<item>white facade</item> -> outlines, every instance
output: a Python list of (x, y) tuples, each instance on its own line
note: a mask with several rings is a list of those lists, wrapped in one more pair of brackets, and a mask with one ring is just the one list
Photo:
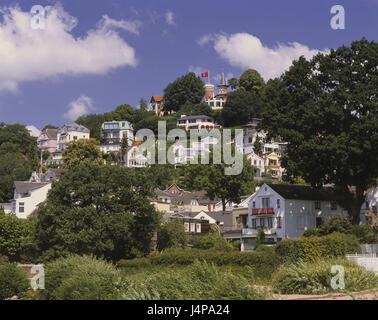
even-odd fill
[(24, 182), (30, 186), (26, 193), (19, 193), (16, 188), (14, 194), (14, 198), (12, 201), (11, 210), (18, 218), (25, 219), (29, 217), (37, 208), (38, 205), (44, 202), (47, 198), (48, 191), (51, 189), (51, 183), (35, 183), (33, 188), (33, 183), (28, 183)]
[[(271, 244), (288, 238), (297, 238), (301, 236), (306, 229), (320, 225), (323, 220), (337, 213), (344, 215), (348, 213), (334, 201), (314, 200), (286, 199), (274, 190), (267, 184), (263, 184), (250, 200), (248, 211), (248, 228), (243, 230), (243, 236), (250, 236), (252, 240), (258, 233), (257, 227), (263, 226), (268, 228), (265, 232), (266, 238), (271, 240)], [(253, 241), (249, 242), (244, 245), (250, 249), (253, 248)]]
[(221, 126), (215, 124), (213, 119), (205, 115), (189, 116), (181, 115), (181, 116), (177, 121), (177, 127), (180, 127), (186, 129), (184, 130), (196, 129), (200, 130), (201, 129), (211, 129), (216, 128)]

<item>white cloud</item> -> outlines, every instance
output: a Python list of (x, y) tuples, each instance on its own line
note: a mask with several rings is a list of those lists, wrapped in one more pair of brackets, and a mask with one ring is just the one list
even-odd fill
[(0, 90), (5, 90), (17, 93), (19, 83), (30, 81), (41, 80), (61, 75), (98, 74), (105, 74), (113, 69), (125, 66), (137, 66), (137, 61), (134, 48), (128, 45), (114, 28), (119, 28), (137, 34), (140, 23), (123, 20), (117, 21), (105, 15), (94, 29), (88, 31), (85, 36), (76, 38), (70, 33), (79, 21), (65, 12), (61, 5), (50, 6), (46, 18), (46, 25), (44, 30), (30, 28), (31, 15), (27, 12), (23, 12), (19, 7), (0, 8), (0, 22), (2, 15), (3, 20), (0, 24)]
[(92, 110), (93, 108), (93, 103), (92, 99), (85, 95), (81, 95), (79, 98), (69, 103), (68, 108), (69, 106), (69, 110), (63, 115), (63, 117), (72, 121), (74, 121), (79, 117), (86, 114)]
[(119, 28), (134, 34), (139, 35), (139, 30), (142, 25), (142, 22), (138, 20), (133, 21), (121, 20), (116, 20), (111, 18), (107, 15), (104, 15), (101, 20), (99, 24), (100, 28), (108, 31), (114, 28)]
[[(227, 60), (230, 65), (242, 68), (251, 68), (255, 69), (267, 80), (279, 76), (291, 66), (293, 59), (297, 59), (302, 55), (308, 59), (317, 54), (321, 50), (311, 49), (307, 46), (296, 42), (285, 44), (278, 43), (274, 48), (270, 48), (262, 44), (259, 38), (247, 33), (237, 33), (232, 35), (220, 34), (213, 35), (209, 34), (204, 36), (197, 42), (201, 45), (208, 43), (212, 43), (215, 51), (223, 58)], [(320, 52), (328, 52), (326, 50)]]
[(168, 25), (175, 25), (174, 17), (174, 13), (172, 11), (168, 10), (165, 14), (165, 20)]

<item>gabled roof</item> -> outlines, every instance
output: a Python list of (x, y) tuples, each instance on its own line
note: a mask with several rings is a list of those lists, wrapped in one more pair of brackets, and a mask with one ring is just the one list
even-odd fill
[(90, 133), (90, 130), (87, 128), (74, 122), (74, 123), (64, 125), (63, 127), (59, 129), (58, 133), (63, 134), (61, 133), (66, 133), (72, 131), (79, 132)]
[(163, 100), (163, 96), (161, 96), (153, 95), (150, 102), (156, 101), (154, 102), (159, 102)]
[(14, 184), (15, 189), (17, 193), (22, 194), (26, 194), (33, 190), (35, 190), (50, 184), (50, 182), (40, 182), (42, 183), (31, 182), (15, 181)]
[(48, 138), (48, 139), (53, 140), (57, 140), (57, 137), (58, 129), (50, 129), (48, 128), (46, 129), (40, 133), (42, 134), (46, 134)]
[(299, 185), (277, 184), (266, 184), (276, 192), (286, 199), (299, 200), (304, 200), (327, 201), (338, 201), (343, 200), (343, 197), (339, 194), (332, 188), (316, 188), (309, 186)]

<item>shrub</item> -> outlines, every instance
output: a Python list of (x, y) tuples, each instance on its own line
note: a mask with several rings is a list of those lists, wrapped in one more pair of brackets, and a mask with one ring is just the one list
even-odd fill
[(293, 264), (284, 265), (279, 268), (273, 277), (272, 284), (274, 291), (284, 294), (322, 294), (334, 291), (331, 287), (331, 279), (336, 275), (331, 273), (332, 266), (339, 265), (344, 266), (345, 276), (345, 288), (336, 290), (344, 292), (359, 291), (369, 289), (378, 286), (378, 276), (372, 272), (368, 271), (352, 262), (342, 258), (319, 260), (315, 262), (300, 262)]
[(361, 248), (356, 236), (337, 233), (334, 233), (330, 235), (318, 237), (317, 236), (311, 237), (303, 237), (295, 239), (289, 239), (281, 241), (275, 245), (275, 251), (283, 262), (294, 262), (299, 260), (308, 261), (314, 261), (320, 258), (331, 258), (341, 256), (350, 253), (361, 253)]
[(182, 300), (187, 299), (191, 300), (210, 299), (235, 299), (239, 300), (246, 299), (262, 299), (266, 298), (266, 293), (258, 290), (253, 287), (253, 282), (240, 275), (236, 276), (227, 271), (219, 271), (213, 263), (208, 263), (204, 261), (195, 260), (193, 264), (188, 269), (182, 270), (169, 270), (150, 277), (144, 282), (130, 286), (124, 296), (125, 299), (146, 299), (177, 300)]
[(352, 228), (352, 234), (356, 236), (361, 244), (371, 244), (375, 243), (375, 240), (373, 228), (372, 229), (371, 225), (363, 224), (359, 224), (361, 225), (353, 225)]
[(125, 260), (127, 259), (120, 260), (117, 265), (119, 268), (130, 269), (142, 269), (150, 267), (151, 265), (150, 259), (146, 258), (134, 258), (136, 259)]
[(30, 283), (25, 272), (19, 268), (18, 268), (16, 264), (10, 263), (5, 263), (0, 266), (0, 300), (4, 300), (13, 296), (23, 297), (27, 291), (30, 287)]
[(205, 249), (203, 250), (212, 249), (222, 251), (230, 251), (234, 248), (229, 244), (225, 238), (218, 234), (210, 234), (202, 237), (199, 244), (199, 249)]
[(110, 263), (92, 256), (85, 256), (71, 255), (66, 258), (60, 258), (46, 265), (45, 280), (45, 290), (40, 291), (43, 299), (56, 300), (79, 300), (77, 299), (90, 300), (116, 299), (118, 292), (120, 276), (119, 272), (114, 265)]
[(202, 260), (219, 266), (224, 265), (247, 266), (251, 266), (255, 273), (256, 277), (260, 278), (269, 279), (279, 264), (279, 258), (275, 253), (259, 252), (240, 252), (232, 251), (228, 252), (212, 250), (190, 249), (168, 249), (161, 253), (154, 253), (149, 256), (152, 265), (188, 265), (193, 264), (195, 260)]
[(161, 251), (168, 248), (174, 248), (178, 247), (185, 246), (187, 242), (187, 237), (183, 223), (178, 219), (174, 219), (170, 221), (162, 224), (159, 228), (157, 234), (157, 250)]

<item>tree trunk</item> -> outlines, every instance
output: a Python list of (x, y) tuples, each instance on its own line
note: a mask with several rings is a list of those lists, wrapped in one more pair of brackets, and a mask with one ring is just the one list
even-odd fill
[(223, 211), (226, 211), (226, 199), (222, 198), (222, 205)]
[(350, 199), (348, 208), (347, 208), (349, 216), (353, 225), (358, 225), (360, 222), (360, 215), (361, 207), (364, 202), (365, 198), (364, 193), (364, 189), (357, 186), (355, 194), (352, 195)]

